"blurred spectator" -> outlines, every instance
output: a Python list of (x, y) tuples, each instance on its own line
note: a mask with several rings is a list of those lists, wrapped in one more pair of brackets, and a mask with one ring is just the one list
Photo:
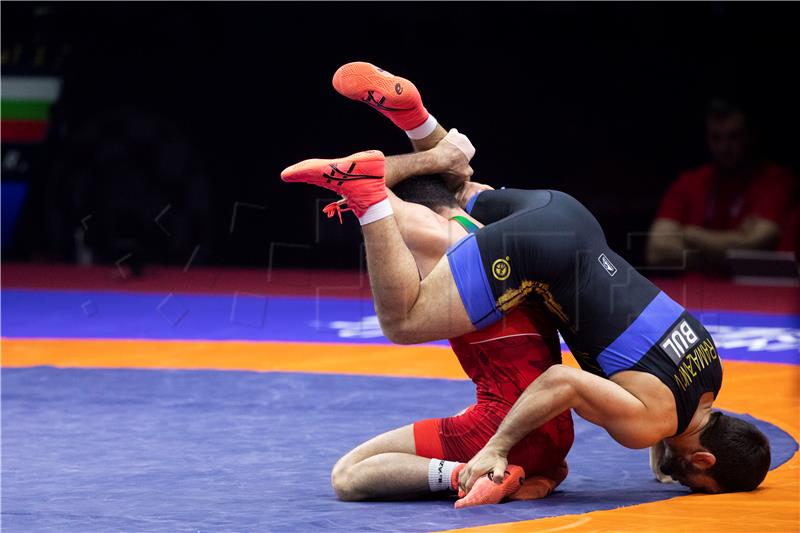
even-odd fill
[(712, 161), (700, 167), (686, 171), (672, 184), (663, 198), (650, 232), (647, 248), (647, 262), (655, 266), (676, 266), (684, 264), (684, 250), (697, 250), (700, 256), (689, 256), (687, 266), (691, 268), (703, 265), (718, 267), (724, 264), (726, 250), (736, 249), (775, 249), (781, 239), (781, 227), (790, 216), (794, 198), (794, 178), (785, 168), (759, 158), (755, 149), (753, 130), (748, 117), (742, 108), (722, 100), (713, 100), (709, 106), (706, 116), (707, 139)]
[(800, 262), (800, 201), (798, 201), (791, 210), (786, 222), (782, 227), (782, 238), (777, 250), (784, 251), (795, 251), (797, 258), (799, 264)]

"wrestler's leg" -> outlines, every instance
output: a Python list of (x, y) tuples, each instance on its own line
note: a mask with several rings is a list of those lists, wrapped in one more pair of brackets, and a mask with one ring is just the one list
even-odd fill
[(432, 148), (445, 136), (446, 132), (434, 117), (425, 109), (420, 92), (412, 82), (369, 63), (363, 62), (352, 62), (341, 66), (334, 75), (332, 83), (336, 91), (348, 98), (368, 104), (385, 116), (408, 135), (415, 151), (423, 151)]
[[(453, 131), (454, 143), (442, 142), (442, 147), (435, 150), (385, 159), (380, 152), (364, 152), (339, 160), (306, 160), (285, 169), (280, 176), (286, 182), (306, 182), (333, 190), (347, 199), (347, 205), (359, 217), (364, 235), (369, 274), (376, 306), (381, 325), (386, 336), (395, 342), (408, 344), (455, 337), (474, 330), (455, 283), (447, 258), (442, 258), (430, 274), (421, 283), (415, 260), (404, 242), (396, 221), (392, 214), (385, 186), (405, 176), (416, 175), (446, 170), (460, 172), (461, 167), (467, 167), (471, 154), (457, 145), (467, 145), (469, 140), (460, 139), (458, 132)], [(485, 284), (472, 276), (462, 277), (471, 292), (478, 291), (485, 297)], [(471, 273), (480, 267), (479, 257), (468, 255), (466, 269)], [(500, 313), (495, 313), (494, 319), (499, 321)]]
[(406, 246), (393, 215), (362, 226), (366, 250), (368, 269), (376, 309), (384, 334), (394, 342), (404, 344), (417, 343), (460, 336), (475, 329), (466, 310), (451, 272), (447, 257), (443, 257), (429, 275), (421, 282), (414, 258)]
[(434, 147), (446, 136), (447, 132), (441, 125), (437, 123), (436, 127), (432, 133), (421, 139), (409, 139), (415, 152), (418, 152), (428, 150)]
[(334, 467), (332, 473), (332, 484), (338, 498), (349, 501), (404, 495), (411, 496), (429, 492), (427, 476), (430, 459), (416, 456), (413, 425), (408, 425), (380, 435), (358, 446), (341, 458)]

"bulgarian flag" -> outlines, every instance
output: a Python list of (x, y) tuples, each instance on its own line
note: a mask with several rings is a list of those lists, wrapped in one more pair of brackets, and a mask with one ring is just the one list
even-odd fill
[(61, 79), (53, 77), (2, 76), (0, 87), (0, 140), (4, 143), (40, 143), (46, 139), (49, 114), (51, 105), (58, 99), (61, 88)]

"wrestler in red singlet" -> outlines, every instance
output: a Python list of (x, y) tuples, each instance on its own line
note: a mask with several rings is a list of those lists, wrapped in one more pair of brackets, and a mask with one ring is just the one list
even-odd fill
[[(476, 385), (477, 403), (454, 417), (424, 420), (413, 424), (417, 455), (454, 461), (466, 462), (486, 444), (522, 392), (551, 365), (561, 362), (558, 334), (543, 312), (532, 306), (520, 306), (501, 321), (488, 328), (449, 340), (466, 374)], [(556, 485), (566, 477), (566, 464), (562, 463), (573, 442), (573, 424), (570, 411), (566, 411), (532, 432), (512, 450), (508, 462), (523, 467), (528, 477), (543, 476), (552, 479)]]
[[(450, 341), (463, 369), (476, 385), (477, 403), (457, 416), (425, 420), (384, 433), (351, 450), (337, 462), (332, 471), (332, 483), (339, 499), (349, 501), (400, 495), (422, 491), (425, 483), (432, 492), (456, 488), (458, 472), (488, 441), (518, 398), (537, 377), (561, 359), (557, 332), (543, 311), (531, 306), (520, 306), (501, 321), (479, 332), (474, 332)], [(567, 475), (565, 457), (574, 439), (571, 413), (567, 411), (530, 433), (511, 452), (504, 482), (496, 485), (487, 476), (474, 485), (470, 493), (455, 503), (456, 508), (498, 502), (507, 497), (511, 499), (535, 499), (548, 495)], [(470, 160), (475, 148), (454, 129), (448, 134), (423, 106), (421, 96), (413, 83), (368, 63), (356, 62), (341, 66), (333, 77), (333, 85), (340, 94), (369, 105), (386, 116), (409, 136), (416, 151), (430, 149), (423, 144), (435, 138), (449, 142)], [(451, 244), (451, 226), (442, 225), (442, 216), (456, 221), (470, 234), (479, 228), (458, 205), (454, 196), (440, 179), (439, 205), (431, 195), (423, 195), (425, 201), (404, 200), (401, 195), (388, 194), (397, 222), (416, 246), (409, 246), (419, 267), (421, 260), (432, 268)], [(339, 186), (349, 182), (347, 167), (339, 168), (334, 160), (308, 160), (285, 169), (280, 176), (285, 180), (330, 185), (329, 169), (344, 180), (334, 179)], [(378, 151), (357, 154), (360, 172), (371, 177), (376, 170), (383, 174), (383, 159), (374, 170), (369, 166), (377, 161)], [(430, 458), (427, 469), (418, 461), (405, 458), (406, 474), (399, 476), (391, 455), (399, 454)], [(341, 201), (325, 208), (329, 217), (341, 212)], [(347, 197), (346, 206), (361, 217), (360, 208)], [(385, 197), (387, 193), (382, 189), (374, 192)], [(389, 188), (399, 183), (384, 182)]]

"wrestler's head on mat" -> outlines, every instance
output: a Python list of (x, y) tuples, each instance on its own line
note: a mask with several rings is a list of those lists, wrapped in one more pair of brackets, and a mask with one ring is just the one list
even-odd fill
[(768, 438), (752, 424), (717, 411), (712, 413), (707, 424), (699, 434), (699, 438), (695, 448), (682, 447), (678, 449), (667, 447), (660, 465), (660, 471), (695, 491), (713, 493), (751, 491), (758, 487), (765, 477), (770, 465), (771, 456)]

